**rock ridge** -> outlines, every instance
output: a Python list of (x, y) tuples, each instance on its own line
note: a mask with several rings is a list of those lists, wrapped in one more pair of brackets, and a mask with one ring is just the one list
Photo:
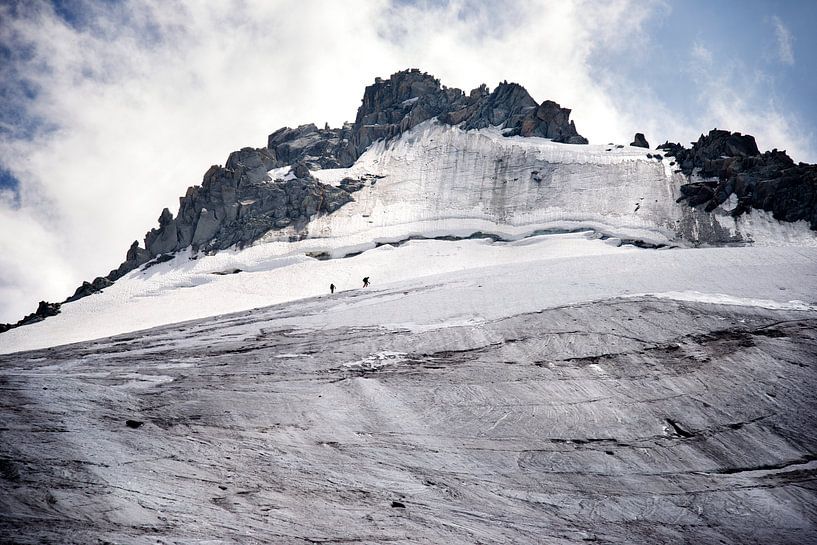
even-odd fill
[(705, 210), (711, 212), (724, 203), (734, 194), (737, 199), (737, 205), (730, 213), (735, 218), (754, 209), (769, 211), (776, 220), (791, 222), (803, 220), (808, 222), (812, 230), (817, 230), (817, 165), (794, 162), (785, 151), (772, 150), (760, 153), (753, 136), (725, 130), (712, 129), (707, 135), (703, 135), (689, 149), (679, 144), (667, 142), (658, 147), (677, 160), (678, 168), (690, 179), (701, 178), (681, 186), (678, 202), (686, 201), (689, 206), (705, 205)]
[[(548, 99), (539, 105), (520, 84), (501, 82), (492, 93), (484, 83), (467, 94), (459, 89), (443, 86), (438, 79), (418, 69), (409, 69), (394, 73), (387, 79), (378, 78), (366, 88), (354, 123), (344, 123), (341, 128), (319, 127), (310, 123), (293, 128), (283, 127), (269, 135), (266, 147), (256, 148), (246, 147), (231, 153), (224, 165), (213, 165), (204, 175), (201, 185), (191, 186), (181, 200), (176, 217), (165, 207), (158, 219), (159, 226), (146, 233), (143, 247), (135, 240), (126, 254), (125, 261), (107, 275), (84, 283), (64, 302), (70, 302), (101, 291), (132, 270), (170, 259), (171, 254), (190, 247), (195, 251), (211, 252), (251, 244), (272, 230), (291, 228), (295, 237), (313, 216), (332, 212), (354, 199), (351, 194), (364, 186), (364, 180), (346, 180), (337, 187), (321, 183), (310, 175), (310, 169), (342, 168), (351, 166), (374, 141), (397, 137), (422, 122), (437, 117), (441, 122), (468, 130), (498, 125), (506, 135), (537, 136), (564, 143), (587, 144), (569, 117), (571, 111)], [(43, 319), (39, 310), (17, 324), (1, 324), (6, 329), (29, 323), (32, 316)], [(290, 166), (289, 172), (276, 179), (269, 177), (268, 172)]]
[[(330, 213), (352, 200), (351, 194), (364, 184), (353, 180), (336, 187), (321, 183), (309, 174), (310, 169), (341, 168), (350, 167), (374, 141), (394, 138), (435, 116), (443, 123), (460, 126), (465, 130), (497, 126), (507, 135), (538, 136), (573, 144), (586, 144), (587, 140), (579, 134), (569, 117), (571, 111), (550, 100), (538, 104), (520, 84), (503, 82), (491, 93), (484, 84), (465, 95), (462, 90), (444, 87), (438, 79), (415, 68), (395, 73), (387, 79), (378, 78), (366, 88), (354, 122), (333, 129), (327, 125), (322, 129), (311, 123), (292, 128), (284, 127), (270, 134), (264, 148), (246, 147), (230, 154), (224, 166), (213, 165), (205, 174), (201, 185), (189, 187), (174, 218), (169, 209), (163, 210), (158, 220), (159, 226), (146, 233), (143, 249), (136, 240), (126, 254), (126, 260), (104, 279), (112, 281), (153, 260), (188, 247), (207, 252), (251, 244), (271, 230), (292, 227), (297, 231), (315, 215)], [(290, 166), (289, 173), (275, 181), (270, 178), (268, 171)]]

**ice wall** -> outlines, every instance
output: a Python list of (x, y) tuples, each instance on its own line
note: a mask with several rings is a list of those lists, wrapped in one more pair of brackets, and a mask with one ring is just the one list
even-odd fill
[[(712, 214), (676, 204), (679, 186), (689, 181), (671, 165), (672, 158), (655, 159), (658, 152), (627, 146), (574, 145), (555, 143), (543, 138), (503, 137), (498, 130), (465, 131), (430, 120), (393, 141), (375, 143), (351, 168), (317, 171), (312, 173), (322, 181), (335, 184), (345, 177), (367, 178), (367, 187), (355, 194), (356, 201), (327, 216), (315, 219), (308, 227), (310, 237), (350, 237), (362, 240), (391, 240), (414, 235), (457, 235), (480, 230), (514, 238), (542, 229), (592, 228), (606, 235), (656, 244), (696, 245), (754, 241), (767, 233), (758, 218), (754, 218), (751, 234), (743, 225), (748, 221), (732, 219), (723, 209)], [(815, 235), (795, 225), (794, 231), (813, 241)]]

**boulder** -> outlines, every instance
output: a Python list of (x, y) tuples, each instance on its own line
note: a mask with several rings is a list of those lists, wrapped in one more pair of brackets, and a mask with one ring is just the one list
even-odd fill
[(97, 277), (92, 282), (84, 281), (80, 287), (78, 287), (74, 294), (70, 297), (66, 299), (65, 303), (74, 301), (92, 294), (99, 293), (105, 288), (113, 285), (113, 281), (106, 277)]
[(646, 148), (650, 147), (643, 133), (635, 133), (634, 137), (633, 142), (630, 143), (630, 146), (637, 147)]

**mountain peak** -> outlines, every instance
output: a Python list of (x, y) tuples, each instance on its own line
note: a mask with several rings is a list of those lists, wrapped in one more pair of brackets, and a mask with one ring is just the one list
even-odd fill
[[(396, 141), (373, 151), (384, 155), (413, 146), (411, 156), (425, 156), (444, 171), (456, 172), (457, 189), (433, 206), (447, 219), (461, 192), (476, 200), (462, 205), (461, 217), (479, 211), (498, 226), (522, 210), (527, 210), (526, 222), (541, 215), (587, 223), (589, 210), (594, 228), (606, 213), (627, 227), (650, 225), (660, 233), (660, 241), (692, 238), (710, 243), (736, 242), (744, 236), (701, 214), (668, 209), (657, 197), (651, 205), (644, 199), (657, 185), (667, 184), (662, 195), (678, 193), (693, 207), (706, 203), (707, 213), (736, 195), (739, 204), (729, 212), (736, 217), (754, 207), (773, 212), (774, 218), (788, 221), (807, 220), (817, 229), (817, 166), (794, 164), (783, 151), (760, 154), (752, 136), (715, 129), (700, 137), (690, 149), (670, 142), (658, 147), (676, 159), (663, 165), (664, 156), (640, 151), (649, 145), (639, 132), (632, 145), (563, 147), (559, 144), (587, 144), (570, 119), (571, 110), (549, 99), (538, 103), (521, 84), (502, 80), (493, 90), (483, 83), (469, 92), (445, 86), (434, 76), (413, 67), (376, 80), (365, 88), (354, 122), (335, 128), (308, 123), (271, 132), (263, 148), (246, 147), (231, 153), (224, 164), (209, 167), (200, 185), (187, 188), (175, 217), (168, 208), (159, 215), (158, 226), (144, 235), (144, 249), (134, 242), (119, 268), (80, 287), (73, 299), (100, 291), (134, 269), (153, 266), (186, 249), (207, 254), (234, 247), (240, 249), (265, 237), (294, 241), (329, 233), (338, 226), (314, 227), (340, 208), (357, 209), (358, 192), (367, 187), (363, 201), (383, 202), (400, 194), (393, 218), (406, 214), (403, 190), (371, 196), (400, 177), (435, 181), (441, 188), (452, 181), (419, 165), (405, 164), (397, 176), (374, 161), (356, 163), (375, 141)], [(575, 171), (587, 168), (597, 191), (566, 185), (564, 180), (575, 180)], [(397, 140), (401, 135), (434, 118), (438, 121), (417, 138)], [(549, 138), (522, 147), (505, 136)], [(610, 195), (609, 183), (615, 182), (616, 198), (609, 197), (610, 203), (593, 201), (596, 195)], [(465, 167), (452, 148), (472, 156)], [(536, 149), (536, 154), (516, 156), (515, 148)], [(638, 189), (625, 199), (621, 184)], [(684, 173), (690, 183), (681, 185), (674, 173)], [(374, 220), (355, 221), (349, 225), (368, 227)], [(417, 206), (428, 206), (430, 196), (422, 195)], [(358, 216), (369, 219), (373, 210), (366, 209)], [(373, 189), (376, 179), (392, 176)], [(348, 169), (341, 180), (336, 169)], [(470, 131), (492, 128), (476, 136)], [(629, 167), (638, 162), (637, 174)], [(319, 172), (334, 169), (327, 177)], [(701, 182), (692, 176), (710, 177)]]

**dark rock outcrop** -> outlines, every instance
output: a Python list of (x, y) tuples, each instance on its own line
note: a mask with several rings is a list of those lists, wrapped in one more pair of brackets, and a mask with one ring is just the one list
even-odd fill
[(643, 133), (635, 133), (633, 142), (630, 143), (630, 146), (637, 147), (646, 148), (650, 147)]
[(665, 150), (667, 154), (676, 157), (679, 166), (686, 175), (691, 175), (695, 169), (700, 169), (701, 176), (708, 176), (717, 175), (725, 160), (738, 157), (752, 157), (760, 154), (753, 136), (724, 130), (713, 129), (706, 135), (701, 135), (697, 142), (692, 142), (692, 148), (687, 149), (679, 144), (666, 142), (657, 148)]
[[(302, 125), (294, 129), (287, 127), (280, 129), (269, 135), (266, 149), (255, 150), (272, 159), (273, 168), (305, 161), (312, 166), (323, 168), (335, 168), (351, 166), (362, 151), (358, 152), (351, 144), (353, 129), (351, 124), (345, 123), (341, 129), (319, 129), (313, 124)], [(227, 167), (232, 168), (228, 163)]]
[(291, 168), (287, 179), (271, 180), (266, 172), (276, 165), (270, 158), (269, 150), (254, 150), (246, 148), (231, 155), (226, 167), (212, 166), (205, 175), (202, 185), (189, 188), (185, 196), (181, 198), (179, 211), (175, 219), (166, 208), (159, 217), (159, 228), (151, 230), (145, 237), (146, 252), (152, 257), (173, 252), (192, 246), (194, 250), (211, 251), (225, 249), (234, 245), (243, 246), (253, 242), (270, 230), (293, 225), (300, 227), (306, 224), (312, 216), (321, 213), (330, 213), (351, 200), (350, 192), (345, 189), (322, 184), (310, 175), (307, 167), (300, 163)]
[(464, 108), (483, 97), (466, 98), (460, 89), (442, 87), (439, 80), (428, 74), (413, 69), (395, 73), (388, 79), (376, 78), (374, 84), (367, 86), (352, 129), (352, 144), (354, 153), (358, 156), (375, 141), (396, 137), (426, 120)]
[(134, 241), (126, 254), (126, 260), (116, 269), (110, 272), (107, 278), (113, 282), (128, 272), (137, 268), (150, 261), (153, 257), (148, 250), (141, 248), (138, 241)]
[(589, 140), (578, 134), (573, 121), (569, 121), (571, 109), (563, 108), (558, 104), (547, 99), (533, 111), (528, 113), (519, 127), (518, 132), (521, 136), (539, 136), (551, 139), (555, 142), (574, 144), (587, 144)]
[(686, 200), (691, 207), (705, 204), (705, 210), (712, 211), (734, 194), (738, 197), (738, 203), (731, 213), (736, 217), (755, 208), (772, 212), (774, 218), (781, 221), (808, 221), (811, 228), (817, 230), (817, 166), (803, 163), (796, 164), (784, 151), (772, 150), (760, 154), (753, 136), (716, 129), (703, 136), (688, 149), (678, 144), (666, 142), (658, 148), (675, 157), (682, 172), (690, 177), (694, 174), (704, 179), (681, 186), (680, 202)]
[(85, 281), (75, 292), (71, 297), (67, 298), (65, 302), (71, 302), (90, 295), (101, 292), (105, 288), (110, 286), (114, 283), (109, 278), (103, 277), (97, 277), (91, 282)]
[(574, 122), (569, 121), (570, 109), (562, 108), (555, 102), (545, 101), (540, 106), (520, 84), (503, 82), (491, 93), (484, 84), (465, 95), (460, 89), (442, 87), (438, 79), (417, 69), (395, 73), (387, 81), (377, 78), (374, 84), (366, 88), (362, 104), (352, 128), (354, 151), (359, 155), (375, 140), (394, 137), (435, 116), (443, 123), (459, 126), (465, 130), (478, 129), (494, 126), (502, 128), (507, 136), (517, 135), (546, 137), (558, 142), (586, 144), (587, 140), (577, 133)]
[(60, 311), (61, 303), (50, 303), (46, 301), (40, 301), (37, 310), (33, 313), (26, 316), (14, 324), (0, 324), (0, 333), (7, 331), (10, 329), (38, 322), (43, 320), (48, 317), (57, 315)]

